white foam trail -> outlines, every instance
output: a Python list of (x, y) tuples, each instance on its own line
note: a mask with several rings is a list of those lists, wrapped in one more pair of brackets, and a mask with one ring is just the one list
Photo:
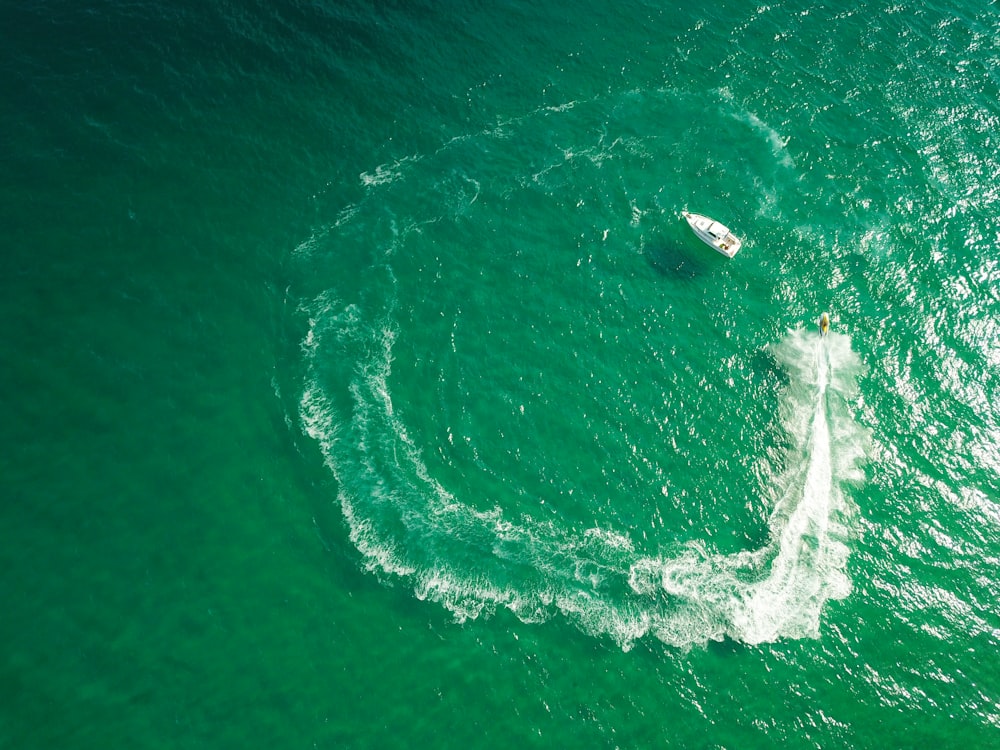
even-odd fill
[[(730, 637), (748, 643), (817, 636), (823, 607), (829, 599), (843, 598), (851, 591), (846, 569), (850, 528), (844, 523), (852, 511), (840, 485), (857, 478), (856, 462), (863, 453), (868, 433), (851, 421), (841, 398), (851, 394), (860, 366), (847, 337), (832, 333), (825, 338), (801, 331), (791, 333), (774, 351), (792, 375), (784, 408), (785, 425), (794, 442), (785, 473), (774, 482), (781, 490), (770, 519), (771, 538), (760, 550), (730, 555), (710, 555), (699, 545), (690, 545), (686, 553), (660, 560), (645, 559), (633, 567), (631, 582), (635, 591), (649, 595), (656, 586), (679, 601), (680, 617), (670, 611), (652, 629), (671, 643), (691, 631), (682, 628), (699, 622), (704, 638)], [(838, 462), (834, 455), (834, 446), (846, 448), (847, 461)], [(841, 434), (835, 439), (830, 421), (838, 422)], [(847, 371), (835, 376), (834, 363)]]
[(775, 509), (776, 513), (785, 511), (785, 504), (793, 504), (788, 519), (774, 529), (778, 553), (771, 565), (769, 576), (752, 586), (741, 612), (737, 612), (737, 625), (745, 640), (751, 642), (772, 641), (786, 633), (790, 635), (818, 635), (820, 613), (823, 603), (833, 595), (844, 595), (842, 564), (846, 559), (846, 548), (840, 540), (843, 530), (831, 529), (831, 510), (843, 511), (843, 499), (833, 482), (831, 454), (831, 436), (828, 418), (827, 390), (830, 383), (830, 352), (826, 338), (815, 337), (816, 386), (815, 400), (806, 455), (806, 473), (800, 497), (788, 497)]
[[(307, 371), (299, 409), (303, 429), (315, 439), (337, 484), (338, 500), (361, 565), (384, 580), (402, 582), (420, 598), (440, 603), (462, 621), (507, 608), (525, 623), (561, 615), (584, 632), (612, 639), (624, 648), (649, 635), (680, 647), (726, 637), (752, 643), (817, 634), (825, 602), (850, 592), (846, 565), (853, 513), (844, 485), (859, 480), (867, 433), (852, 420), (850, 403), (861, 366), (846, 336), (832, 333), (821, 342), (815, 330), (791, 332), (772, 349), (778, 362), (791, 376), (780, 409), (790, 447), (781, 472), (762, 481), (761, 499), (772, 511), (767, 539), (760, 548), (723, 556), (702, 540), (650, 554), (651, 536), (639, 544), (625, 528), (570, 528), (526, 511), (511, 496), (538, 499), (544, 488), (488, 485), (490, 471), (476, 476), (477, 491), (457, 478), (451, 487), (424, 459), (436, 446), (422, 445), (404, 419), (411, 404), (394, 404), (391, 373), (397, 332), (397, 284), (390, 261), (408, 238), (431, 224), (457, 220), (507, 198), (508, 189), (555, 194), (570, 169), (608, 168), (612, 179), (631, 157), (656, 158), (665, 144), (686, 142), (685, 126), (651, 136), (607, 138), (604, 128), (596, 143), (575, 137), (611, 116), (626, 119), (633, 108), (663, 107), (665, 112), (689, 105), (689, 92), (665, 88), (658, 97), (632, 92), (538, 108), (484, 129), (450, 138), (434, 151), (392, 159), (358, 175), (362, 198), (340, 211), (331, 227), (318, 231), (294, 251), (304, 260), (350, 252), (367, 262), (366, 279), (351, 300), (339, 300), (332, 291), (303, 306), (310, 325), (300, 347)], [(794, 168), (786, 140), (775, 128), (744, 109), (724, 90), (724, 111), (760, 134), (779, 164)], [(491, 148), (506, 139), (524, 139), (543, 156), (510, 175), (509, 149)], [(629, 200), (632, 232), (640, 229), (650, 208)], [(594, 231), (608, 239), (607, 223), (600, 219)], [(455, 169), (487, 159), (485, 169)], [(461, 355), (452, 336), (450, 353)], [(426, 197), (414, 205), (411, 195)]]
[[(728, 555), (715, 554), (697, 541), (662, 556), (640, 556), (626, 536), (609, 528), (573, 532), (526, 518), (511, 521), (499, 508), (478, 511), (447, 490), (431, 474), (394, 410), (387, 385), (395, 335), (384, 325), (362, 326), (353, 305), (338, 315), (331, 314), (329, 299), (316, 300), (324, 314), (315, 316), (304, 349), (313, 374), (301, 400), (304, 428), (318, 441), (340, 485), (339, 499), (353, 542), (370, 570), (410, 581), (418, 598), (440, 602), (461, 621), (505, 607), (525, 622), (539, 622), (559, 612), (586, 633), (609, 636), (626, 649), (647, 633), (680, 647), (726, 637), (749, 643), (817, 636), (824, 603), (851, 591), (846, 572), (851, 511), (841, 486), (860, 478), (858, 464), (864, 453), (867, 433), (852, 421), (848, 406), (861, 366), (848, 337), (833, 332), (821, 340), (816, 332), (793, 331), (773, 349), (776, 359), (791, 374), (781, 414), (792, 443), (784, 472), (773, 480), (775, 496), (768, 540), (762, 548)], [(337, 408), (320, 381), (322, 341), (333, 336), (337, 362), (350, 362), (350, 403)]]

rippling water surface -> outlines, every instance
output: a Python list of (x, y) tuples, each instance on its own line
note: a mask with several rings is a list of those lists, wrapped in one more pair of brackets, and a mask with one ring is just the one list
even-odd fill
[[(0, 129), (6, 149), (0, 218), (9, 242), (3, 278), (6, 492), (0, 535), (9, 613), (0, 622), (7, 649), (0, 743), (11, 747), (206, 746), (926, 747), (989, 747), (1000, 744), (1000, 683), (991, 666), (998, 643), (1000, 313), (997, 10), (993, 5), (726, 4), (701, 10), (644, 3), (532, 4), (255, 3), (233, 6), (44, 2), (0, 8)], [(702, 246), (679, 217), (685, 208), (725, 220), (746, 242), (732, 261)], [(829, 310), (832, 332), (821, 338), (815, 321)]]

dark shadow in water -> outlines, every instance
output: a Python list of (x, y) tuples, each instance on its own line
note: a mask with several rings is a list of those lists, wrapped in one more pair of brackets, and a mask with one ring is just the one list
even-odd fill
[(747, 645), (731, 638), (727, 638), (722, 641), (709, 641), (706, 645), (706, 649), (711, 653), (717, 656), (727, 657), (743, 653), (748, 649)]
[(652, 267), (662, 276), (684, 280), (691, 280), (711, 272), (716, 266), (719, 260), (725, 260), (720, 254), (717, 259), (711, 255), (698, 253), (686, 244), (662, 242), (652, 244), (644, 249), (644, 254)]

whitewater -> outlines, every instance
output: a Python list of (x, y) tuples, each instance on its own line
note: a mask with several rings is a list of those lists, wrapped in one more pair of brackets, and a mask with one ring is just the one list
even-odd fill
[[(318, 442), (339, 485), (339, 502), (353, 542), (370, 572), (408, 581), (419, 598), (441, 603), (461, 622), (506, 607), (524, 622), (539, 622), (559, 613), (588, 634), (609, 637), (626, 650), (647, 634), (679, 647), (727, 638), (749, 643), (818, 636), (824, 605), (851, 592), (847, 564), (857, 511), (844, 488), (861, 481), (868, 432), (853, 419), (861, 363), (845, 334), (800, 329), (790, 332), (769, 351), (789, 378), (781, 400), (781, 421), (788, 443), (783, 469), (759, 492), (772, 505), (767, 542), (759, 548), (725, 554), (714, 552), (706, 540), (667, 545), (660, 555), (642, 554), (626, 530), (596, 526), (580, 530), (495, 507), (484, 509), (464, 499), (462, 486), (445, 486), (431, 473), (422, 455), (429, 447), (415, 444), (394, 405), (390, 386), (395, 330), (389, 319), (367, 323), (354, 305), (335, 313), (336, 301), (320, 298), (303, 346), (311, 373), (300, 403), (304, 429)], [(344, 394), (330, 394), (322, 376), (335, 366), (349, 383)], [(351, 362), (352, 353), (363, 353), (361, 361)]]

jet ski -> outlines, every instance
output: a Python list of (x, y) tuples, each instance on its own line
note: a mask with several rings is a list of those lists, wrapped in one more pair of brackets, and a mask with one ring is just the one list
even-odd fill
[(824, 336), (828, 333), (830, 322), (829, 314), (827, 312), (823, 312), (819, 320), (819, 325), (821, 336)]

